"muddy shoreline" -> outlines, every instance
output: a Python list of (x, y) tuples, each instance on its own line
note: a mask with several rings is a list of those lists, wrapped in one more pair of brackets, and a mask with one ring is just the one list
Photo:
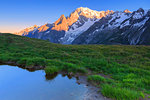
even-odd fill
[[(56, 73), (58, 74), (62, 74), (60, 75), (68, 76), (68, 78), (76, 78), (76, 83), (79, 84), (84, 84), (85, 86), (88, 90), (88, 92), (87, 90), (84, 96), (83, 95), (83, 100), (112, 100), (105, 97), (101, 94), (99, 90), (101, 90), (87, 81), (87, 76), (82, 74), (77, 73), (77, 74), (68, 73), (68, 72), (61, 71), (61, 72)], [(45, 67), (43, 66), (30, 66), (26, 67), (28, 66), (18, 64), (14, 62), (1, 62), (0, 60), (0, 65), (7, 65), (16, 66), (20, 68), (25, 69), (31, 72), (33, 72), (39, 70), (44, 70)]]
[(42, 70), (46, 67), (44, 66), (29, 66), (18, 64), (15, 62), (9, 62), (11, 61), (7, 62), (1, 62), (0, 60), (0, 65), (6, 65), (17, 66), (23, 69), (25, 69), (32, 72), (33, 71), (40, 70)]
[(87, 76), (81, 76), (83, 75), (79, 76), (79, 80), (78, 78), (77, 83), (82, 84), (86, 84), (86, 86), (88, 89), (88, 90), (85, 95), (83, 100), (112, 100), (110, 99), (109, 99), (103, 96), (100, 92), (100, 88), (95, 87), (95, 86), (87, 81)]

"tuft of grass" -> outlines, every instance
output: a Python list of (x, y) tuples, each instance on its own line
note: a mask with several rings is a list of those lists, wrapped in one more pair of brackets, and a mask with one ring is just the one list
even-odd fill
[(92, 75), (88, 76), (87, 80), (95, 83), (99, 83), (98, 84), (106, 81), (107, 80), (103, 77), (99, 75)]
[(77, 72), (80, 73), (87, 73), (87, 70), (83, 67), (70, 63), (64, 63), (63, 66), (62, 70), (70, 72), (77, 73)]
[(48, 66), (44, 69), (46, 74), (53, 74), (58, 72), (59, 70), (57, 67), (53, 66)]
[(143, 93), (132, 90), (131, 90), (127, 88), (114, 87), (110, 85), (106, 84), (102, 86), (102, 90), (101, 91), (104, 96), (118, 100), (137, 100), (141, 98), (144, 98), (144, 94)]

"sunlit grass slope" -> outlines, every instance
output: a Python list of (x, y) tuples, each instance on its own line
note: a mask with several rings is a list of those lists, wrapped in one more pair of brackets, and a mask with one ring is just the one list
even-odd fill
[[(63, 71), (70, 73), (82, 73), (88, 76), (88, 81), (97, 86), (100, 87), (100, 90), (104, 96), (119, 100), (137, 100), (144, 97), (148, 98), (150, 93), (150, 46), (138, 46), (116, 45), (65, 45), (49, 43), (48, 41), (41, 40), (25, 37), (18, 36), (10, 34), (4, 34), (0, 33), (0, 62), (12, 62), (26, 66), (44, 66), (46, 74), (52, 74), (56, 72)], [(104, 77), (100, 75), (103, 73)]]

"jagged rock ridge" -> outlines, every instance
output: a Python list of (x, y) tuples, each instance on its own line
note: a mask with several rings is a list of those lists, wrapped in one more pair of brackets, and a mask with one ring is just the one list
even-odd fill
[(146, 44), (146, 45), (150, 44), (150, 10), (144, 10), (141, 8), (136, 11), (131, 12), (127, 9), (123, 11), (115, 11), (115, 12), (111, 10), (103, 11), (97, 11), (86, 8), (80, 7), (71, 13), (69, 17), (66, 17), (63, 15), (55, 22), (52, 24), (46, 24), (39, 27), (35, 26), (30, 29), (21, 31), (17, 34), (24, 36), (28, 36), (28, 37), (41, 39), (48, 40), (51, 42), (65, 44), (128, 44), (133, 45)]

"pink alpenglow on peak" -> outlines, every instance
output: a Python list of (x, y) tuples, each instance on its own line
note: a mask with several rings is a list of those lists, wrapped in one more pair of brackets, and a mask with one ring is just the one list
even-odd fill
[(127, 9), (123, 11), (125, 12), (123, 13), (133, 13)]
[(47, 30), (48, 29), (50, 28), (47, 26), (47, 24), (46, 24), (44, 25), (43, 25), (37, 29), (39, 32), (43, 32)]
[(19, 35), (23, 35), (24, 33), (24, 35), (28, 34), (28, 32), (32, 31), (38, 28), (38, 26), (36, 25), (29, 27), (17, 33), (15, 33), (13, 34)]
[[(88, 28), (92, 25), (97, 21), (104, 17), (106, 17), (108, 15), (114, 14), (114, 11), (110, 10), (104, 11), (100, 11), (92, 10), (86, 7), (82, 7), (78, 8), (69, 15), (71, 16), (65, 17), (65, 15), (61, 15), (60, 18), (49, 26), (48, 24), (43, 25), (39, 27), (40, 26), (35, 25), (31, 27), (25, 29), (17, 33), (14, 34), (19, 35), (24, 35), (24, 36), (28, 34), (29, 34), (30, 31), (30, 34), (32, 30), (32, 34), (37, 33), (48, 31), (49, 29), (51, 30), (60, 31), (71, 32), (71, 33), (75, 31), (77, 33), (75, 34), (79, 33), (83, 32), (81, 31)], [(132, 13), (127, 9), (123, 12), (126, 13)], [(80, 30), (75, 30), (78, 29)], [(78, 28), (79, 27), (81, 28)]]
[(111, 10), (103, 11), (98, 11), (92, 10), (86, 7), (85, 8), (83, 7), (79, 7), (81, 8), (77, 8), (74, 12), (71, 13), (69, 17), (66, 18), (63, 14), (54, 24), (54, 28), (53, 26), (52, 30), (63, 31), (68, 31), (69, 27), (70, 26), (74, 23), (77, 22), (80, 17), (80, 16), (84, 16), (85, 18), (92, 19), (101, 19), (103, 17), (108, 16), (106, 15), (111, 14), (115, 12)]

